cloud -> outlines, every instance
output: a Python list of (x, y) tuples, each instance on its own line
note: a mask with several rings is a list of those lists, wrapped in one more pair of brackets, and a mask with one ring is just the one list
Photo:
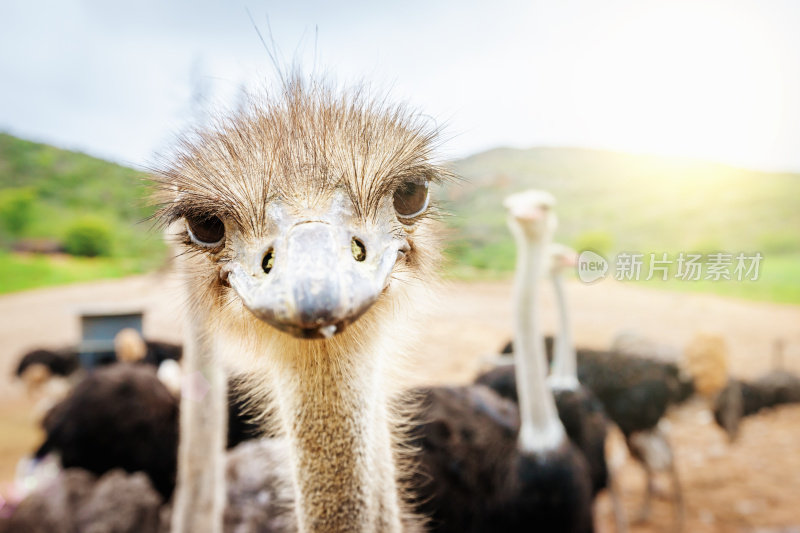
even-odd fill
[(366, 79), (447, 124), (448, 155), (457, 156), (499, 145), (525, 146), (565, 144), (703, 157), (760, 168), (800, 168), (800, 35), (800, 6), (791, 3), (739, 1), (735, 10), (720, 2), (606, 2), (534, 3), (505, 0), (496, 3), (415, 1), (397, 4), (306, 2), (302, 3), (191, 1), (122, 3), (94, 1), (12, 2), (0, 4), (0, 129), (133, 164), (143, 164), (198, 113), (192, 99), (201, 91), (209, 103), (233, 104), (242, 85), (258, 87), (274, 74), (247, 11), (265, 35), (268, 23), (285, 62), (296, 58), (347, 81)]

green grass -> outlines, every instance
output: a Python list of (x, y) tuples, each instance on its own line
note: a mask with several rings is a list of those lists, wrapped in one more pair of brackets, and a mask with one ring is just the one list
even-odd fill
[[(786, 254), (784, 255), (766, 255), (761, 263), (759, 278), (755, 280), (685, 281), (674, 279), (674, 269), (670, 272), (669, 279), (664, 282), (660, 279), (632, 281), (622, 281), (622, 283), (653, 289), (699, 293), (706, 293), (755, 301), (766, 301), (779, 303), (800, 304), (800, 254)], [(510, 280), (514, 273), (508, 269), (478, 268), (450, 258), (446, 265), (444, 276), (449, 279), (468, 281)], [(647, 263), (642, 268), (642, 273), (646, 277)], [(613, 266), (608, 276), (614, 276)]]
[(144, 273), (157, 267), (150, 259), (116, 258), (85, 258), (66, 256), (43, 256), (15, 254), (0, 252), (0, 294), (14, 292), (36, 288), (109, 278), (119, 278), (130, 275)]
[(766, 255), (761, 263), (759, 276), (757, 280), (724, 280), (714, 281), (710, 280), (688, 281), (677, 280), (671, 277), (666, 281), (658, 280), (625, 282), (652, 288), (689, 292), (708, 293), (751, 300), (783, 303), (800, 304), (800, 254), (787, 254), (785, 255)]

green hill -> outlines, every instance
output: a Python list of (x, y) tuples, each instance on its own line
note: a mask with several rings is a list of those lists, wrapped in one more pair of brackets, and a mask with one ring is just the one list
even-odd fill
[[(761, 252), (764, 256), (765, 275), (773, 274), (785, 281), (746, 286), (711, 286), (710, 290), (749, 297), (800, 302), (800, 174), (759, 172), (696, 160), (624, 154), (605, 151), (573, 148), (547, 148), (519, 149), (501, 148), (480, 153), (453, 163), (453, 169), (464, 181), (448, 185), (440, 192), (447, 210), (454, 214), (447, 220), (453, 231), (450, 250), (455, 270), (463, 274), (482, 272), (504, 273), (513, 270), (514, 252), (513, 243), (506, 227), (502, 199), (509, 193), (533, 187), (548, 190), (556, 196), (559, 225), (556, 239), (580, 249), (593, 248), (607, 255), (622, 251), (649, 253), (708, 252)], [(706, 290), (709, 284), (699, 283), (686, 288)]]
[[(0, 132), (0, 280), (0, 292), (99, 277), (120, 276), (156, 268), (164, 260), (165, 248), (161, 236), (145, 220), (153, 211), (146, 200), (147, 186), (140, 172), (86, 155), (20, 139)], [(8, 251), (17, 243), (42, 239), (68, 246), (76, 227), (87, 227), (106, 236), (108, 246), (98, 251), (104, 257), (90, 258), (12, 256)]]

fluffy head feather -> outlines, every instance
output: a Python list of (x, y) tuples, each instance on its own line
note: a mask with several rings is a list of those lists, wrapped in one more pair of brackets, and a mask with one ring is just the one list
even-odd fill
[[(249, 98), (247, 105), (228, 115), (217, 117), (211, 127), (191, 131), (179, 139), (174, 155), (151, 170), (157, 191), (158, 219), (171, 229), (180, 249), (184, 274), (196, 290), (189, 290), (189, 308), (210, 319), (209, 329), (226, 339), (219, 351), (231, 353), (228, 362), (249, 372), (260, 365), (265, 371), (273, 362), (264, 360), (263, 354), (295, 354), (302, 350), (310, 360), (354, 349), (398, 350), (393, 344), (408, 345), (411, 323), (424, 316), (440, 257), (438, 210), (435, 200), (410, 226), (392, 218), (391, 231), (406, 236), (411, 250), (393, 267), (392, 282), (372, 308), (340, 335), (326, 341), (307, 342), (282, 334), (252, 315), (218, 273), (235, 255), (227, 244), (217, 251), (199, 248), (189, 238), (182, 217), (220, 216), (227, 227), (256, 239), (263, 235), (271, 224), (269, 207), (274, 201), (302, 213), (329, 199), (337, 190), (345, 192), (362, 223), (368, 226), (388, 211), (379, 208), (391, 200), (393, 191), (410, 179), (424, 178), (435, 184), (452, 178), (452, 174), (433, 159), (438, 133), (430, 121), (402, 106), (391, 106), (383, 99), (371, 98), (363, 86), (341, 91), (323, 81), (305, 81), (296, 75), (282, 83), (277, 91)], [(400, 309), (411, 308), (413, 312), (401, 314)]]

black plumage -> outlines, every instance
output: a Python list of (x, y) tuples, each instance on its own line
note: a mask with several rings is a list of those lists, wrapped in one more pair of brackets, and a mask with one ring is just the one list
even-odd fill
[(151, 364), (157, 367), (164, 361), (169, 359), (177, 361), (181, 361), (183, 349), (181, 345), (166, 342), (158, 341), (145, 340), (147, 350), (145, 355), (144, 362)]
[[(593, 393), (584, 386), (574, 390), (557, 389), (553, 391), (559, 417), (569, 438), (583, 453), (589, 465), (592, 482), (592, 493), (596, 494), (609, 486), (609, 472), (605, 454), (605, 443), (608, 431), (608, 422), (603, 405)], [(490, 387), (501, 396), (518, 403), (514, 365), (508, 365), (493, 368), (477, 377), (476, 383)], [(552, 336), (544, 338), (548, 359), (552, 358), (554, 340)], [(508, 342), (503, 349), (503, 353), (512, 353), (512, 343)]]
[[(56, 350), (38, 349), (27, 352), (21, 358), (14, 373), (20, 377), (32, 364), (41, 364), (48, 368), (53, 375), (64, 376), (70, 375), (80, 368), (80, 361), (77, 350), (71, 348), (64, 348)], [(145, 340), (146, 352), (141, 362), (158, 367), (164, 361), (168, 359), (180, 361), (182, 356), (182, 345), (159, 341)], [(103, 365), (112, 364), (116, 361), (111, 358), (103, 359)]]
[(430, 531), (447, 532), (528, 531), (533, 528), (545, 532), (588, 532), (593, 530), (591, 511), (591, 490), (588, 467), (582, 453), (567, 440), (557, 449), (542, 455), (527, 454), (518, 449), (519, 414), (515, 405), (482, 386), (428, 388), (417, 391), (421, 399), (420, 422), (413, 433), (413, 444), (420, 449), (417, 471), (411, 484), (416, 488), (415, 511), (430, 517)]
[(252, 407), (242, 385), (243, 380), (235, 376), (228, 379), (228, 417), (227, 448), (232, 449), (242, 442), (267, 436), (275, 436), (265, 432), (265, 425), (260, 420), (253, 416)]
[[(693, 395), (694, 387), (692, 379), (683, 376), (675, 363), (622, 353), (587, 349), (577, 349), (577, 374), (582, 387), (599, 401), (608, 419), (614, 422), (622, 432), (632, 456), (644, 465), (647, 473), (647, 494), (640, 515), (640, 520), (646, 520), (650, 513), (650, 503), (654, 492), (653, 475), (655, 471), (666, 468), (670, 472), (674, 489), (673, 497), (676, 511), (676, 523), (681, 524), (683, 520), (683, 500), (670, 444), (657, 425), (670, 406), (681, 403)], [(506, 397), (516, 401), (516, 386), (513, 364), (495, 368), (479, 376), (476, 381), (490, 387)], [(565, 396), (556, 394), (558, 412), (570, 437), (576, 444), (581, 445), (579, 430), (583, 425), (568, 406), (575, 401), (565, 402)], [(605, 467), (607, 481), (607, 468), (604, 455), (600, 459), (599, 446), (584, 442), (583, 449), (591, 465), (595, 490), (602, 488), (602, 473)], [(553, 339), (549, 336), (545, 341), (548, 359), (552, 357)], [(513, 348), (509, 342), (504, 348), (509, 354)], [(593, 402), (588, 402), (583, 409), (590, 410)]]
[[(80, 467), (99, 476), (117, 467), (130, 472), (142, 471), (149, 476), (154, 486), (165, 498), (169, 498), (174, 488), (177, 456), (179, 402), (165, 387), (157, 377), (153, 367), (147, 364), (117, 363), (98, 369), (77, 384), (69, 396), (50, 410), (44, 418), (43, 424), (47, 437), (34, 455), (39, 458), (53, 451), (59, 452), (63, 468)], [(250, 417), (243, 395), (232, 378), (229, 390), (229, 419), (227, 447), (231, 448), (242, 442), (263, 436), (262, 424)]]
[(731, 440), (735, 440), (738, 435), (742, 419), (766, 409), (785, 404), (800, 403), (800, 377), (783, 370), (775, 370), (752, 381), (730, 379), (725, 388), (716, 396), (714, 408), (714, 416), (718, 425), (726, 430)]
[(608, 432), (608, 421), (602, 404), (592, 392), (583, 386), (575, 390), (558, 390), (553, 392), (559, 417), (564, 425), (568, 437), (584, 455), (588, 463), (592, 484), (592, 494), (596, 494), (609, 486), (609, 471), (606, 459), (605, 444)]
[(35, 454), (39, 458), (52, 451), (59, 452), (63, 468), (81, 468), (100, 476), (115, 468), (121, 468), (128, 472), (146, 472), (156, 490), (168, 500), (175, 486), (178, 433), (178, 402), (157, 378), (154, 369), (142, 365), (116, 364), (95, 371), (77, 384), (68, 397), (49, 411), (43, 422), (47, 437)]
[[(644, 431), (654, 428), (670, 406), (681, 403), (690, 397), (693, 392), (692, 379), (683, 377), (676, 363), (608, 351), (585, 349), (577, 349), (577, 369), (579, 382), (591, 391), (601, 403), (609, 419), (613, 421), (626, 436), (638, 431)], [(516, 386), (513, 365), (494, 368), (480, 375), (475, 381), (488, 386), (503, 396), (516, 402)], [(552, 353), (553, 337), (548, 337), (545, 342), (549, 358)], [(511, 350), (510, 342), (504, 349)]]
[(693, 389), (691, 381), (683, 379), (675, 363), (611, 352), (584, 349), (578, 351), (578, 378), (581, 383), (592, 391), (602, 403), (610, 419), (615, 422), (626, 436), (638, 431), (644, 431), (654, 428), (665, 414), (669, 406), (681, 403), (689, 397)]
[(35, 364), (41, 364), (48, 368), (52, 375), (67, 376), (76, 371), (80, 365), (77, 352), (69, 349), (56, 350), (38, 349), (24, 354), (17, 366), (15, 374), (19, 377), (31, 366)]

